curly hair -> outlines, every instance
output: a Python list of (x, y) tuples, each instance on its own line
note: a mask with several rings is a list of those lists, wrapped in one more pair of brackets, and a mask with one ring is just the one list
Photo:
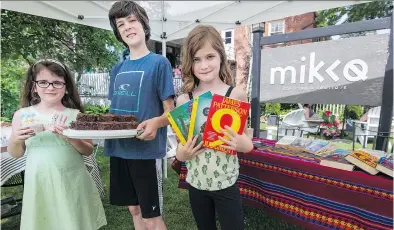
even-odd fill
[(233, 81), (230, 68), (228, 64), (227, 58), (224, 47), (223, 40), (219, 33), (213, 26), (207, 25), (198, 25), (189, 33), (184, 43), (183, 49), (182, 62), (183, 83), (182, 92), (184, 93), (188, 93), (193, 91), (195, 87), (199, 85), (199, 79), (194, 75), (193, 70), (193, 59), (198, 50), (204, 47), (207, 42), (218, 52), (221, 60), (219, 75), (220, 79), (225, 83), (232, 86), (233, 85)]

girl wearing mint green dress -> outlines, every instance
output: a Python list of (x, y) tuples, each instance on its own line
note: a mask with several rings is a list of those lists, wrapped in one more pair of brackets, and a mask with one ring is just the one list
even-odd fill
[(97, 187), (88, 172), (84, 164), (82, 155), (90, 155), (93, 151), (93, 145), (91, 140), (70, 139), (62, 135), (62, 131), (74, 120), (79, 112), (83, 110), (82, 104), (68, 68), (56, 60), (41, 60), (29, 68), (23, 94), (21, 98), (21, 109), (14, 114), (12, 125), (13, 130), (9, 142), (8, 151), (15, 159), (26, 155), (25, 183), (24, 185), (23, 204), (20, 230), (95, 230), (106, 225), (106, 217)]

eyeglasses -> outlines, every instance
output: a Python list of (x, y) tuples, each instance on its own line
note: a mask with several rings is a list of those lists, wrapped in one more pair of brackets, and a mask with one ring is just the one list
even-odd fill
[(56, 81), (51, 83), (46, 81), (33, 81), (41, 88), (47, 88), (51, 85), (54, 87), (52, 88), (61, 89), (65, 86), (65, 83), (63, 82), (58, 82)]

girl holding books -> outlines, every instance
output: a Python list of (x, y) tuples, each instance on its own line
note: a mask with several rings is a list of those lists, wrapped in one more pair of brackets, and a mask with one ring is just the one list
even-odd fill
[[(181, 161), (185, 161), (188, 170), (186, 181), (190, 184), (189, 191), (189, 198), (192, 210), (198, 229), (208, 230), (216, 229), (216, 223), (215, 212), (217, 212), (220, 224), (222, 229), (232, 229), (237, 230), (244, 229), (244, 223), (239, 189), (236, 182), (239, 174), (239, 165), (237, 155), (232, 155), (209, 149), (202, 149), (203, 142), (196, 145), (199, 134), (189, 139), (185, 145), (179, 144), (176, 153), (176, 158)], [(232, 86), (232, 78), (228, 64), (222, 38), (216, 29), (211, 26), (201, 25), (194, 28), (189, 34), (184, 44), (184, 53), (182, 70), (184, 82), (183, 90), (184, 94), (177, 98), (177, 105), (181, 105), (190, 100), (195, 96), (199, 96), (208, 91), (235, 99), (247, 102), (247, 96), (243, 89)], [(246, 133), (246, 127), (241, 136), (226, 126), (221, 130), (228, 139), (220, 138), (225, 144), (220, 147), (246, 153), (253, 150), (253, 143)]]
[(71, 139), (62, 135), (63, 130), (74, 120), (79, 112), (84, 110), (70, 71), (65, 65), (55, 60), (46, 59), (38, 61), (27, 70), (27, 77), (21, 97), (21, 109), (14, 114), (12, 125), (12, 132), (8, 146), (8, 151), (12, 157), (19, 158), (25, 155), (26, 159), (25, 179), (23, 199), (23, 204), (20, 229), (39, 230), (70, 229), (96, 230), (106, 224), (106, 217), (97, 187), (86, 169), (82, 155), (90, 155), (93, 151), (92, 140)]

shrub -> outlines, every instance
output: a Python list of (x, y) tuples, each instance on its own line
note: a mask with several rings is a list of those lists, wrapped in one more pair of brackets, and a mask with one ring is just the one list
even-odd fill
[(89, 114), (104, 114), (109, 112), (109, 106), (103, 105), (96, 105), (86, 104), (85, 107), (85, 112)]
[(347, 119), (353, 119), (357, 120), (360, 119), (360, 118), (363, 114), (363, 110), (361, 106), (359, 105), (348, 105), (347, 108)]
[(280, 113), (281, 106), (280, 103), (265, 103), (265, 114), (274, 115), (279, 115)]

